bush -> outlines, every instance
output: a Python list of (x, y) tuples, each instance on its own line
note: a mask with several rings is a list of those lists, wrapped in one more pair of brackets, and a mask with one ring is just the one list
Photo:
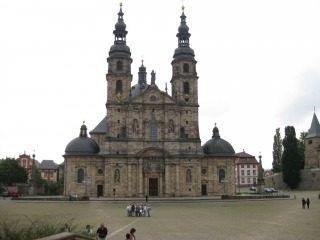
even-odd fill
[(55, 223), (44, 222), (43, 220), (39, 220), (33, 221), (28, 219), (28, 222), (22, 224), (18, 221), (5, 222), (0, 222), (0, 240), (31, 240), (67, 231), (74, 230), (76, 227), (62, 223), (53, 224)]

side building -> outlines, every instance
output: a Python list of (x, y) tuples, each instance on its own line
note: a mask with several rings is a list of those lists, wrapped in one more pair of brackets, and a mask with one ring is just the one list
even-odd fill
[(305, 162), (304, 169), (307, 169), (320, 168), (320, 126), (316, 113), (314, 113), (311, 124), (310, 128), (306, 137), (305, 144)]
[(177, 35), (178, 45), (174, 52), (172, 63), (171, 94), (158, 88), (155, 71), (151, 71), (151, 79), (148, 83), (146, 66), (142, 63), (138, 72), (138, 82), (132, 86), (132, 78), (131, 67), (132, 61), (130, 48), (126, 43), (127, 33), (121, 6), (114, 32), (114, 42), (109, 51), (108, 63), (106, 116), (90, 133), (91, 137), (88, 136), (86, 124), (81, 125), (79, 137), (75, 138), (66, 146), (64, 158), (65, 195), (114, 196), (125, 197), (146, 196), (194, 196), (235, 193), (235, 152), (231, 144), (221, 138), (217, 127), (214, 127), (212, 139), (202, 146), (199, 134), (198, 76), (194, 51), (190, 46), (189, 40), (191, 35), (187, 25), (184, 10), (182, 11), (181, 20)]
[(259, 163), (254, 156), (247, 153), (243, 150), (243, 152), (237, 153), (236, 152), (235, 170), (236, 180), (236, 184), (238, 188), (251, 186), (255, 186), (258, 182), (259, 164)]

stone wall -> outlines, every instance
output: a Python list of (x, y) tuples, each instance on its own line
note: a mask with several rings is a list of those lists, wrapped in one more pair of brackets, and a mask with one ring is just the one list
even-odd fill
[[(300, 190), (319, 190), (320, 188), (320, 169), (318, 168), (316, 169), (307, 169), (301, 170), (301, 181), (298, 188)], [(282, 173), (278, 173), (271, 176), (265, 177), (265, 186), (268, 187), (272, 187), (285, 190), (285, 189), (289, 189), (286, 184), (282, 181)]]

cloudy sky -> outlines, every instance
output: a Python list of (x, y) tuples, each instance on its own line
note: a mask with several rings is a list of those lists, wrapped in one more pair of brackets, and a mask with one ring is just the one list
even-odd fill
[[(264, 168), (271, 168), (273, 137), (276, 128), (281, 127), (283, 136), (284, 126), (291, 125), (296, 126), (296, 132), (307, 131), (310, 126), (314, 107), (320, 116), (320, 2), (316, 0), (187, 0), (183, 2), (191, 35), (190, 44), (195, 51), (199, 78), (200, 130), (202, 145), (211, 138), (215, 121), (219, 127), (221, 137), (232, 144), (236, 152), (245, 151), (257, 157), (261, 151)], [(24, 152), (31, 154), (35, 151), (37, 160), (51, 159), (59, 163), (63, 162), (64, 150), (69, 141), (78, 136), (82, 121), (86, 121), (89, 130), (93, 129), (106, 114), (105, 104), (107, 97), (105, 74), (107, 70), (106, 60), (110, 47), (113, 43), (113, 32), (120, 1), (110, 0), (27, 0), (0, 1), (0, 112), (0, 157), (17, 157)], [(171, 63), (174, 50), (177, 46), (176, 35), (180, 20), (182, 2), (178, 0), (123, 0), (124, 19), (128, 29), (127, 42), (131, 49), (133, 61), (132, 70), (134, 76), (133, 83), (137, 81), (138, 68), (143, 57), (148, 73), (153, 69), (158, 73), (156, 83), (163, 91), (167, 81), (170, 93)]]

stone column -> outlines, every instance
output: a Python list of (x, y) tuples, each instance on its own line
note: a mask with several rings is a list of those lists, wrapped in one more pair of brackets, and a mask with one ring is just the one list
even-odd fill
[(170, 195), (170, 167), (168, 163), (164, 163), (166, 164), (165, 167), (165, 195), (168, 196)]
[(138, 166), (138, 186), (139, 192), (138, 190), (138, 194), (141, 198), (143, 195), (143, 160), (141, 159), (139, 159)]
[(131, 165), (132, 164), (128, 163), (128, 170), (127, 168), (128, 173), (127, 178), (128, 176), (128, 181), (127, 179), (128, 185), (128, 194), (126, 195), (131, 196), (132, 196), (132, 184), (131, 186), (132, 182), (132, 176), (131, 169)]
[(179, 175), (179, 164), (176, 164), (176, 196), (179, 196), (180, 194), (180, 190), (179, 186), (180, 182)]

